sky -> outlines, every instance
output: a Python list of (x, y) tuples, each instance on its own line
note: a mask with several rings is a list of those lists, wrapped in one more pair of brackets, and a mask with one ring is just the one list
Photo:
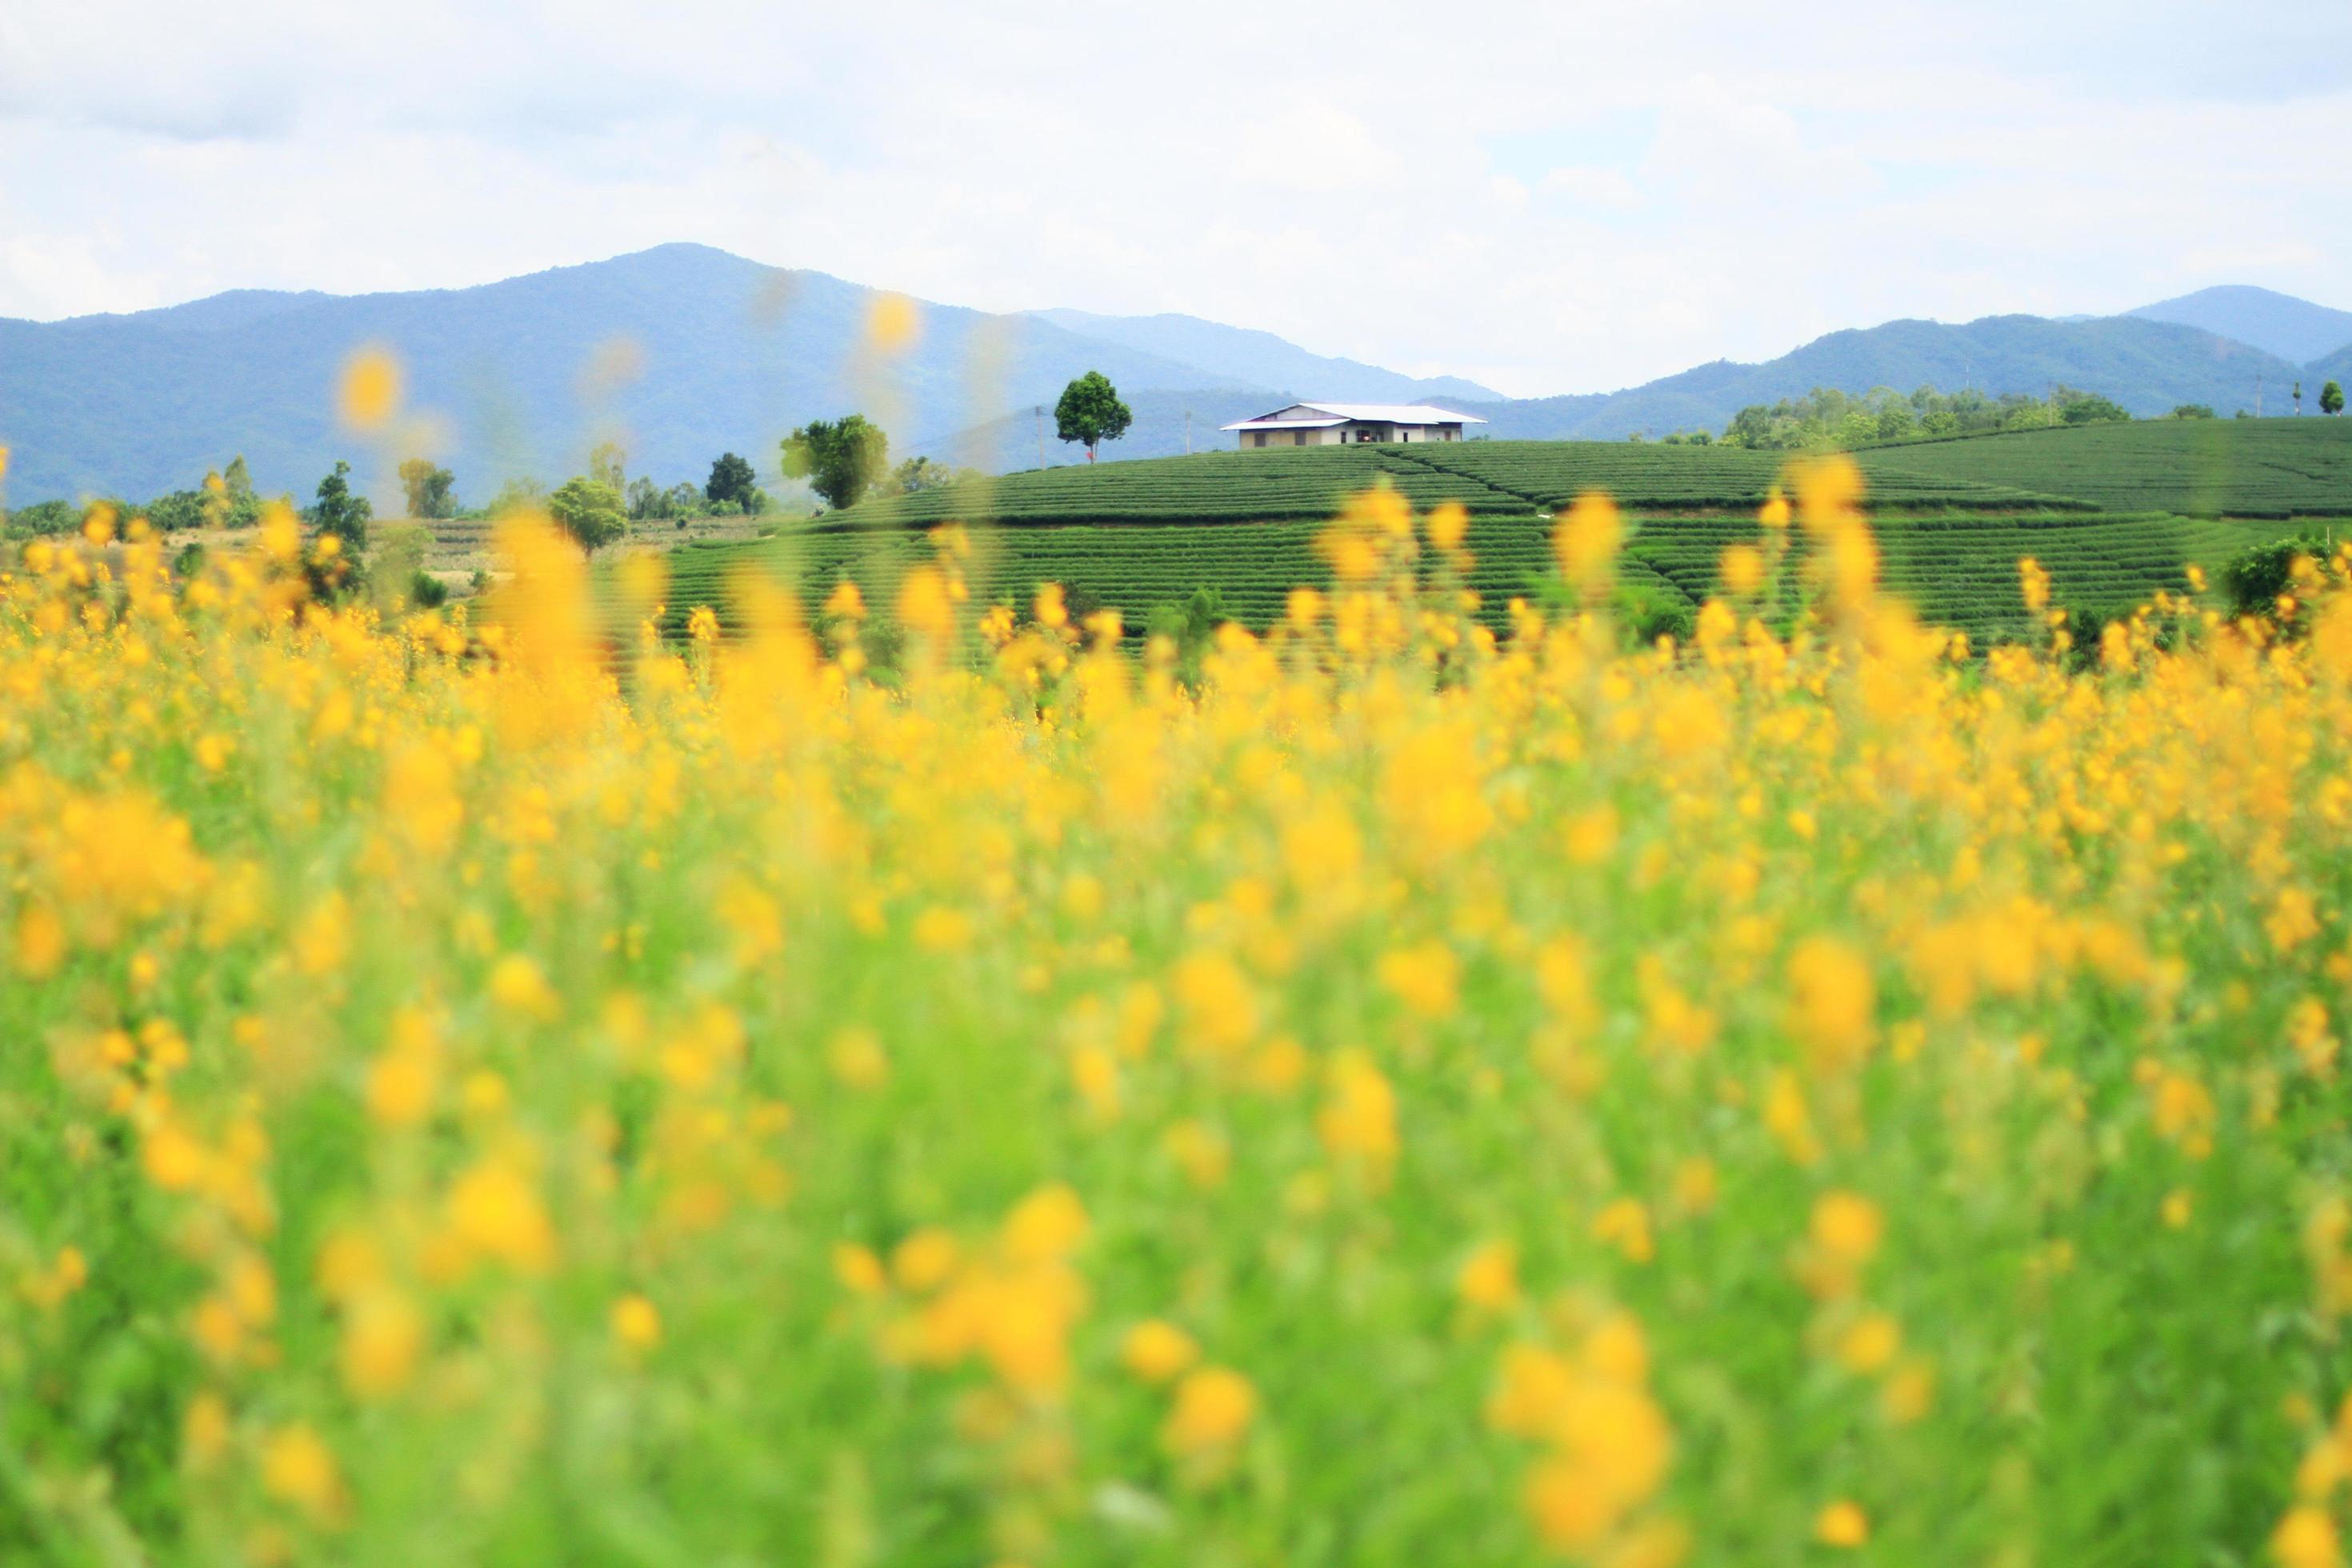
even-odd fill
[(931, 4), (422, 0), (394, 7), (216, 0), (204, 6), (79, 0), (0, 7), (0, 315), (43, 319), (168, 304), (240, 286), (359, 291), (462, 286), (685, 239), (959, 305), (1202, 315), (1417, 374), (1465, 374), (1517, 395), (1614, 389), (1717, 358), (1767, 359), (1831, 330), (1902, 318), (2116, 311), (2218, 282), (2251, 282), (2352, 308), (2352, 3), (2060, 0), (1740, 7), (1664, 0), (1463, 7), (1366, 0), (1175, 7)]

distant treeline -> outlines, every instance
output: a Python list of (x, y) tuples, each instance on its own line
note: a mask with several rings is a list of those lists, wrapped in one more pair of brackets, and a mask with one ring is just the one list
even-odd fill
[[(761, 516), (778, 510), (747, 458), (730, 451), (719, 455), (704, 484), (682, 481), (665, 486), (649, 476), (627, 476), (625, 450), (608, 440), (589, 453), (588, 471), (551, 488), (530, 475), (509, 479), (483, 504), (468, 505), (457, 494), (453, 471), (426, 459), (412, 458), (398, 465), (405, 517), (425, 521), (494, 519), (525, 508), (546, 511), (591, 551), (621, 536), (630, 524), (667, 522), (681, 530), (691, 521), (714, 517)], [(268, 500), (255, 490), (245, 457), (237, 456), (223, 469), (209, 471), (196, 488), (176, 489), (143, 501), (118, 496), (42, 500), (3, 512), (6, 538), (54, 535), (78, 531), (93, 512), (101, 511), (125, 523), (142, 517), (155, 531), (166, 535), (209, 529), (244, 529), (257, 523)], [(341, 462), (318, 485), (316, 501), (303, 506), (289, 493), (275, 498), (312, 529), (361, 538), (372, 511), (367, 499), (349, 491), (349, 464)], [(917, 456), (878, 469), (859, 487), (862, 494), (887, 496), (940, 488), (978, 478), (978, 474)]]
[[(169, 534), (200, 529), (248, 527), (258, 520), (266, 502), (255, 490), (245, 458), (240, 454), (223, 469), (208, 472), (197, 488), (173, 490), (142, 503), (117, 497), (100, 497), (80, 501), (49, 499), (11, 510), (5, 513), (6, 534), (15, 537), (59, 534), (79, 529), (91, 513), (101, 509), (120, 519), (145, 518), (157, 531)], [(290, 496), (279, 498), (291, 508)]]
[[(1949, 393), (1924, 384), (1907, 395), (1884, 385), (1859, 395), (1821, 387), (1801, 397), (1741, 408), (1717, 438), (1704, 431), (1678, 437), (1686, 444), (1712, 442), (1755, 449), (1851, 448), (1891, 442), (2036, 428), (2130, 421), (2130, 412), (2102, 394), (2059, 384), (2044, 397), (2014, 392), (1995, 397), (1971, 388)], [(2176, 416), (2211, 417), (2210, 408), (2182, 408)]]

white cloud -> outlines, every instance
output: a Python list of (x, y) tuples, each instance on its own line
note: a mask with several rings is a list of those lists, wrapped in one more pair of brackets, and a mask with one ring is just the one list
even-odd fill
[[(1747, 18), (1688, 0), (1643, 6), (1528, 5), (1433, 28), (1425, 5), (1381, 3), (1175, 20), (1163, 9), (1069, 16), (1034, 0), (967, 9), (890, 0), (835, 10), (696, 0), (667, 5), (431, 0), (399, 8), (228, 0), (203, 8), (90, 0), (0, 12), (0, 315), (135, 309), (240, 285), (357, 289), (460, 285), (683, 238), (984, 309), (1175, 310), (1279, 331), (1315, 349), (1427, 371), (1459, 369), (1525, 394), (1613, 387), (1716, 357), (1775, 354), (1823, 330), (1898, 316), (2116, 309), (2218, 280), (2250, 280), (2347, 304), (2330, 259), (2352, 253), (2352, 170), (2332, 138), (2351, 110), (2352, 11), (2335, 0), (2276, 5), (2259, 37), (2215, 5), (1835, 4)], [(1500, 137), (1557, 153), (1504, 168), (1487, 149)]]
[(1544, 194), (1563, 196), (1580, 205), (1626, 212), (1642, 207), (1647, 201), (1640, 187), (1625, 173), (1613, 169), (1570, 164), (1547, 170), (1537, 186)]

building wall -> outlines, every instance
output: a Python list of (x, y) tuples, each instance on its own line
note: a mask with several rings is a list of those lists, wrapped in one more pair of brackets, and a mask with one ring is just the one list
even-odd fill
[[(1283, 450), (1301, 445), (1313, 446), (1354, 443), (1361, 432), (1370, 431), (1369, 442), (1415, 444), (1462, 439), (1461, 427), (1438, 426), (1398, 426), (1383, 424), (1352, 423), (1337, 426), (1299, 430), (1237, 431), (1241, 450)], [(1256, 447), (1255, 437), (1262, 433), (1266, 437), (1264, 447)]]
[[(1298, 430), (1244, 431), (1237, 432), (1242, 450), (1270, 450), (1290, 449), (1297, 445), (1318, 446), (1340, 442), (1345, 426)], [(1262, 449), (1255, 445), (1255, 437), (1263, 434), (1266, 443)]]

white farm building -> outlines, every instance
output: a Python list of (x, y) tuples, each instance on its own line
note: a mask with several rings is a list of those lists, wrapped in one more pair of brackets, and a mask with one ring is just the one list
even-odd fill
[(1384, 443), (1450, 442), (1462, 439), (1465, 426), (1486, 423), (1483, 419), (1426, 405), (1379, 405), (1300, 402), (1261, 416), (1223, 426), (1223, 430), (1236, 432), (1242, 450), (1361, 442)]

